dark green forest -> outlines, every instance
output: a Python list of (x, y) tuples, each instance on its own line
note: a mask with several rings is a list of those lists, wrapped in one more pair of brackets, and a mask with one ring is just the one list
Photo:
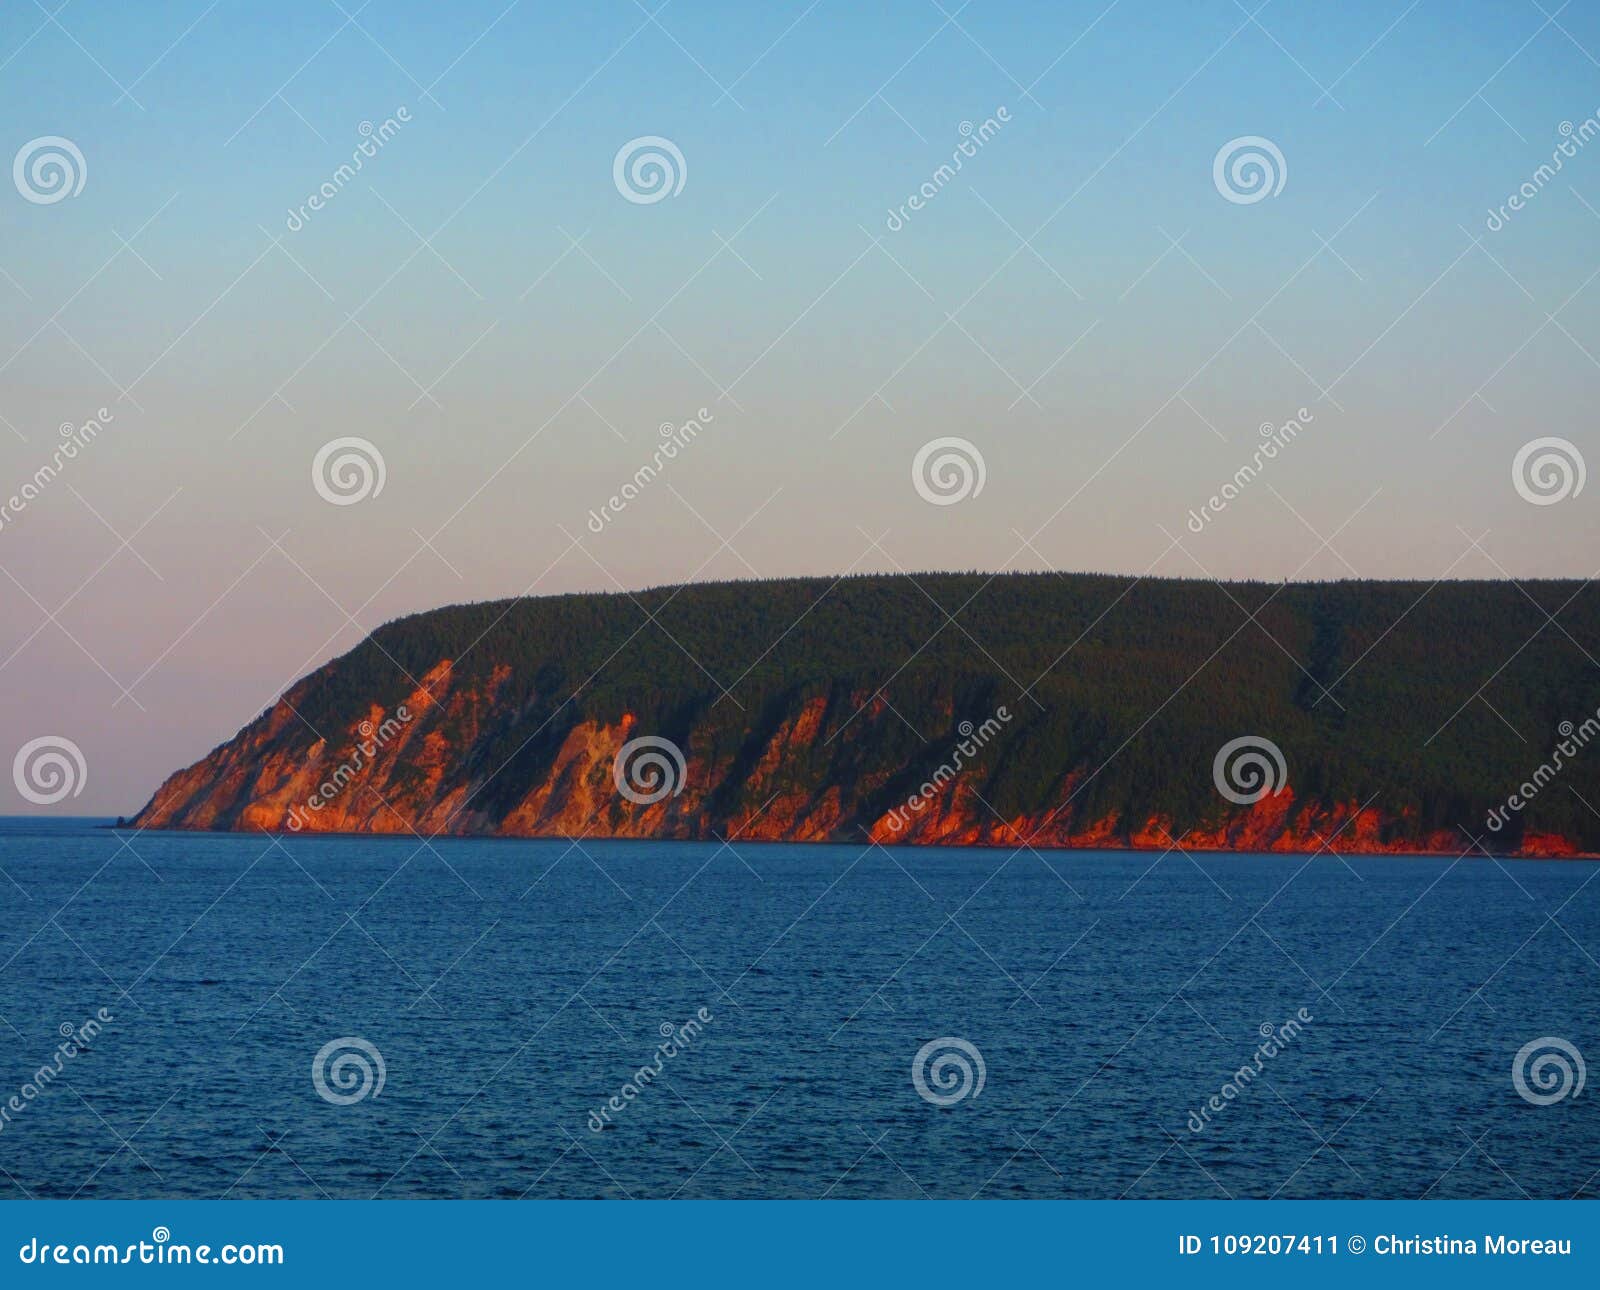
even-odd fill
[[(392, 621), (289, 692), (298, 711), (316, 729), (347, 729), (377, 703), (393, 708), (440, 659), (455, 660), (456, 683), (485, 689), (495, 668), (510, 669), (496, 695), (493, 725), (451, 743), (472, 750), (486, 810), (507, 810), (545, 770), (573, 724), (634, 713), (642, 728), (738, 760), (803, 700), (826, 699), (825, 735), (783, 769), (796, 785), (845, 784), (871, 767), (906, 766), (905, 783), (944, 755), (962, 719), (979, 723), (1003, 703), (1014, 717), (982, 763), (982, 794), (1002, 814), (1049, 808), (1069, 769), (1089, 776), (1079, 801), (1087, 816), (1142, 820), (1159, 810), (1185, 828), (1217, 820), (1230, 809), (1213, 788), (1211, 762), (1221, 744), (1240, 734), (1264, 735), (1283, 749), (1296, 798), (1376, 803), (1417, 834), (1448, 827), (1485, 837), (1484, 816), (1548, 759), (1563, 721), (1577, 726), (1600, 710), (1600, 590), (1574, 581), (1237, 583), (1058, 574), (929, 574), (704, 584), (620, 594), (582, 594), (460, 605)], [(1514, 845), (1524, 829), (1560, 833), (1599, 852), (1600, 750), (1586, 749), (1505, 828), (1496, 845)], [(865, 696), (879, 694), (892, 710), (868, 722), (855, 714)]]

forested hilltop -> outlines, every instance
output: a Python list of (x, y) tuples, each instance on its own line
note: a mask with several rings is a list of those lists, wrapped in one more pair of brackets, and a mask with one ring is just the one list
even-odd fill
[[(691, 585), (625, 594), (566, 595), (455, 606), (396, 620), (302, 680), (230, 741), (164, 784), (134, 822), (139, 827), (908, 842), (1306, 850), (1462, 852), (1478, 839), (1495, 854), (1600, 853), (1600, 751), (1582, 746), (1600, 731), (1600, 589), (1575, 582), (1229, 584), (1092, 575), (929, 574)], [(1216, 762), (1223, 746), (1244, 738), (1266, 776), (1264, 793)], [(652, 749), (659, 760), (636, 769), (627, 758)]]

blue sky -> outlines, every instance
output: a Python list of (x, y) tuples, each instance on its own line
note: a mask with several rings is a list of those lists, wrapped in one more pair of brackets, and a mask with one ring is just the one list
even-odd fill
[[(85, 159), (83, 191), (57, 203), (0, 195), (0, 495), (22, 486), (51, 455), (60, 424), (112, 413), (106, 432), (0, 532), (0, 721), (11, 744), (62, 726), (92, 766), (80, 809), (131, 812), (164, 773), (229, 735), (295, 677), (391, 616), (463, 599), (677, 581), (897, 568), (1078, 569), (1216, 577), (1589, 576), (1596, 563), (1595, 491), (1533, 507), (1511, 485), (1514, 454), (1542, 435), (1594, 452), (1600, 144), (1577, 150), (1498, 231), (1484, 223), (1600, 105), (1600, 14), (1578, 5), (1419, 3), (995, 3), (590, 4), (564, 17), (534, 4), (76, 0), (0, 11), (0, 102), (8, 156), (47, 136), (70, 139)], [(985, 461), (984, 490), (956, 505), (928, 506), (909, 476), (918, 448), (949, 435), (969, 440)], [(328, 505), (309, 478), (318, 448), (347, 435), (369, 440), (384, 458), (384, 491), (355, 505)], [(646, 205), (623, 199), (612, 179), (617, 150), (641, 135), (671, 139), (687, 169), (678, 195)], [(1243, 205), (1212, 181), (1218, 150), (1244, 135), (1271, 139), (1286, 167), (1281, 193)], [(598, 536), (584, 523), (655, 451), (661, 426), (704, 409), (708, 429)], [(1197, 535), (1184, 520), (1300, 407), (1313, 416), (1293, 446)], [(286, 219), (402, 106), (410, 119), (296, 232)], [(897, 232), (885, 223), (1001, 107), (1009, 118)], [(27, 807), (1, 782), (0, 810)]]

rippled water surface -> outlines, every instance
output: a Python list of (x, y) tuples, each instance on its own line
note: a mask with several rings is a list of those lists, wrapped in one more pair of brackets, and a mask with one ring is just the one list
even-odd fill
[[(1567, 1196), (1600, 1194), (1600, 1089), (1536, 1107), (1513, 1088), (1512, 1059), (1529, 1040), (1557, 1036), (1591, 1058), (1600, 1053), (1600, 868), (1579, 862), (898, 849), (769, 845), (375, 839), (114, 833), (82, 822), (0, 821), (0, 1196), (666, 1197)], [(931, 1039), (962, 1038), (982, 1057), (982, 1090), (946, 1107), (918, 1096), (912, 1059)], [(332, 1039), (363, 1038), (383, 1056), (382, 1091), (342, 1106), (318, 1094), (312, 1060)], [(711, 1020), (599, 1133), (590, 1119), (659, 1050), (663, 1026), (680, 1026), (704, 1008)], [(1189, 1120), (1297, 1009), (1313, 1018), (1196, 1134)], [(114, 1020), (51, 1080), (62, 1033), (106, 1008)]]

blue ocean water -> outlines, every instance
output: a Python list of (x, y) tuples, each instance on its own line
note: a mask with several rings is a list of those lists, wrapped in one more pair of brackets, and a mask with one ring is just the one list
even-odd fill
[[(112, 832), (84, 820), (0, 820), (0, 1195), (8, 1197), (1556, 1197), (1600, 1195), (1600, 1105), (1576, 1074), (1600, 1049), (1600, 868), (1584, 862), (869, 848), (858, 846), (324, 838)], [(1525, 1044), (1555, 1038), (1571, 1046), (1564, 1097), (1541, 1106), (1518, 1092), (1512, 1066)], [(60, 1057), (63, 1036), (106, 1010), (85, 1051)], [(1264, 1031), (1302, 1017), (1272, 1056), (1258, 1057)], [(914, 1058), (933, 1040), (947, 1041), (921, 1067), (926, 1099), (913, 1082)], [(1534, 1096), (1561, 1070), (1523, 1066)], [(1190, 1128), (1214, 1094), (1222, 1109)]]

